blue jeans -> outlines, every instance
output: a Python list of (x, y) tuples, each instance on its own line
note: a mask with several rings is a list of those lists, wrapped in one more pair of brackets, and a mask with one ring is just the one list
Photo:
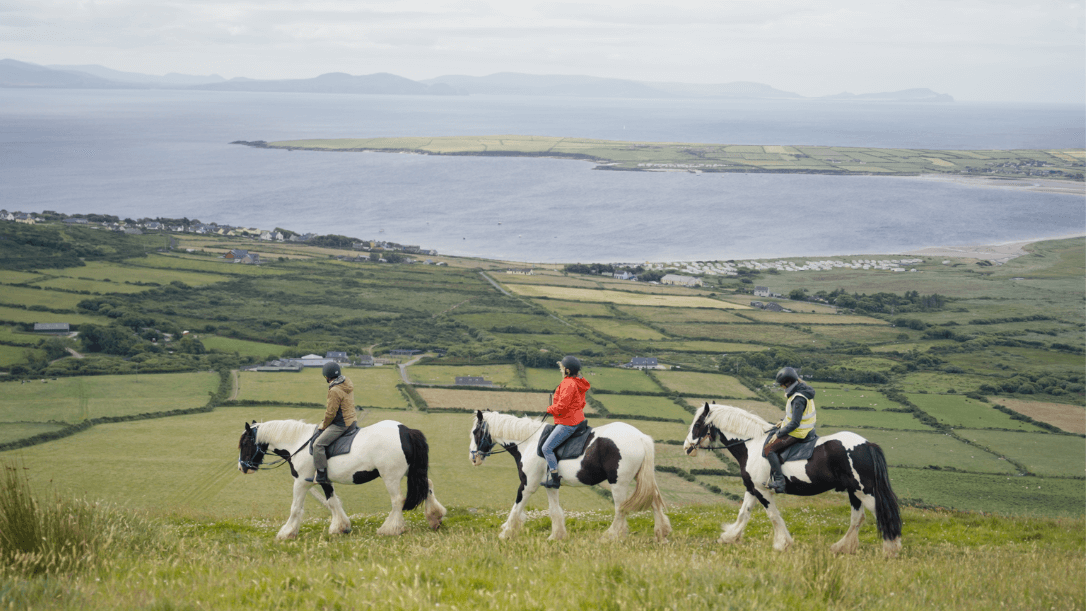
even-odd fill
[(544, 457), (550, 470), (557, 470), (558, 466), (558, 462), (553, 450), (570, 437), (575, 430), (577, 426), (556, 425), (545, 442), (542, 449)]

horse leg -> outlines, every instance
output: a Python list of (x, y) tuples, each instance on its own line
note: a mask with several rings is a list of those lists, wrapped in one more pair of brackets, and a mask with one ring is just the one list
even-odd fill
[(611, 485), (611, 492), (615, 506), (615, 514), (614, 519), (610, 527), (602, 535), (601, 540), (606, 541), (623, 539), (628, 533), (628, 523), (626, 518), (626, 514), (621, 507), (630, 494), (629, 484), (618, 480), (615, 484)]
[(332, 517), (329, 529), (329, 534), (349, 534), (352, 529), (351, 523), (349, 518), (343, 509), (340, 497), (334, 493), (334, 488), (330, 485), (312, 486), (309, 491), (316, 498), (330, 511)]
[[(893, 539), (883, 539), (883, 551), (885, 556), (889, 558), (896, 558), (902, 547), (901, 538), (899, 536)], [(876, 506), (876, 500), (874, 496), (868, 495), (862, 495), (863, 506), (875, 516), (877, 521)]]
[(441, 526), (443, 519), (448, 512), (436, 498), (434, 494), (432, 481), (428, 479), (428, 484), (429, 488), (424, 507), (425, 512), (425, 516), (433, 530), (437, 530)]
[(790, 534), (784, 521), (774, 501), (774, 495), (770, 494), (766, 499), (765, 510), (774, 528), (774, 542), (773, 546), (775, 550), (783, 552), (793, 543), (793, 539)]
[(291, 539), (295, 538), (299, 531), (304, 511), (305, 494), (312, 487), (312, 483), (306, 482), (302, 477), (295, 478), (293, 489), (293, 497), (290, 515), (287, 521), (281, 528), (276, 538), (280, 540)]
[(526, 475), (522, 486), (518, 491), (517, 498), (506, 521), (503, 525), (499, 534), (499, 539), (505, 540), (514, 537), (527, 520), (525, 508), (530, 497), (540, 485), (545, 469), (545, 462), (529, 461), (522, 467)]
[(565, 522), (565, 515), (559, 503), (559, 489), (547, 489), (547, 493), (552, 532), (548, 540), (561, 540), (566, 538), (567, 534)]
[(665, 512), (665, 504), (663, 499), (658, 490), (653, 497), (652, 508), (654, 519), (654, 531), (657, 541), (664, 542), (672, 531), (672, 527), (669, 519)]
[(850, 490), (848, 496), (852, 511), (849, 528), (841, 539), (831, 546), (832, 553), (854, 554), (858, 549), (859, 545), (858, 532), (865, 519), (864, 506), (861, 500), (856, 495), (855, 491)]
[(377, 534), (383, 536), (396, 536), (402, 534), (404, 530), (403, 508), (404, 498), (400, 490), (400, 480), (402, 479), (403, 473), (398, 477), (394, 477), (390, 474), (386, 475), (382, 474), (382, 479), (390, 496), (390, 500), (392, 509), (381, 527), (377, 530)]
[(751, 516), (752, 509), (756, 500), (755, 496), (748, 491), (745, 495), (736, 519), (732, 524), (722, 524), (723, 531), (719, 539), (720, 543), (728, 544), (737, 543), (741, 538), (748, 522)]

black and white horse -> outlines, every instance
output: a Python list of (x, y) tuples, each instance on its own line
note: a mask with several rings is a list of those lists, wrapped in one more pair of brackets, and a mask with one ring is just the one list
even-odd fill
[[(816, 495), (830, 490), (847, 491), (852, 510), (850, 525), (844, 536), (830, 548), (834, 553), (854, 553), (859, 547), (858, 531), (865, 518), (865, 508), (875, 516), (878, 530), (883, 539), (883, 551), (888, 556), (895, 556), (901, 548), (901, 521), (897, 499), (891, 488), (884, 456), (881, 447), (849, 431), (818, 437), (811, 459), (785, 462), (782, 466), (786, 482), (785, 493), (805, 496)], [(775, 493), (766, 487), (770, 472), (769, 462), (762, 456), (762, 448), (768, 431), (773, 425), (756, 415), (736, 407), (706, 403), (697, 413), (684, 444), (685, 452), (691, 456), (714, 441), (721, 443), (729, 450), (739, 465), (746, 493), (736, 521), (730, 525), (724, 524), (721, 543), (735, 543), (741, 538), (755, 501), (762, 504), (774, 528), (774, 548), (780, 551), (786, 550), (793, 540), (774, 502)]]
[[(562, 486), (592, 486), (608, 481), (615, 506), (614, 520), (603, 536), (604, 540), (621, 538), (628, 533), (627, 514), (651, 507), (654, 515), (654, 531), (657, 540), (663, 541), (672, 531), (655, 478), (655, 452), (653, 439), (628, 424), (615, 422), (592, 429), (584, 453), (578, 458), (558, 461)], [(471, 432), (469, 457), (473, 465), (480, 466), (496, 443), (513, 457), (518, 467), (520, 482), (515, 502), (498, 536), (502, 539), (512, 538), (528, 519), (525, 508), (530, 497), (540, 485), (547, 471), (546, 460), (538, 455), (537, 448), (544, 425), (540, 420), (488, 411), (476, 411)], [(549, 540), (560, 540), (567, 536), (564, 513), (559, 503), (559, 489), (547, 489), (552, 530)]]
[[(391, 500), (392, 510), (376, 534), (383, 535), (400, 535), (404, 529), (403, 511), (413, 509), (421, 503), (425, 503), (425, 515), (432, 529), (439, 528), (447, 512), (434, 495), (431, 482), (428, 478), (428, 445), (422, 432), (388, 419), (359, 430), (349, 453), (329, 458), (328, 477), (333, 483), (350, 484), (363, 484), (379, 477), (383, 480)], [(315, 431), (315, 425), (298, 420), (278, 420), (246, 425), (239, 442), (239, 469), (246, 475), (260, 470), (265, 453), (275, 454), (289, 465), (294, 478), (293, 499), (290, 516), (277, 535), (278, 540), (297, 537), (302, 519), (306, 492), (310, 492), (333, 514), (329, 532), (335, 534), (351, 532), (351, 524), (332, 485), (309, 482), (304, 479), (314, 475), (313, 461), (307, 446)], [(407, 475), (407, 497), (400, 492), (400, 481)]]

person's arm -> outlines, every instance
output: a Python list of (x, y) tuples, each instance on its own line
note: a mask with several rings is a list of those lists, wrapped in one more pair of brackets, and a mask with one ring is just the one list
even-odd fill
[(791, 404), (791, 417), (778, 432), (777, 437), (784, 437), (797, 428), (802, 420), (802, 416), (807, 404), (807, 399), (801, 395), (797, 395), (793, 400)]
[(339, 408), (340, 401), (337, 393), (330, 389), (326, 403), (326, 411), (320, 428), (323, 432), (332, 422), (334, 420)]
[(568, 412), (572, 407), (574, 395), (576, 391), (572, 384), (566, 384), (563, 382), (556, 391), (553, 405), (548, 407), (547, 412), (554, 416), (561, 416)]

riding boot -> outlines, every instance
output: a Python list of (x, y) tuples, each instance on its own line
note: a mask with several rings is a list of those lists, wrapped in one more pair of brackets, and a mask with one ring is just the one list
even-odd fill
[(780, 459), (776, 452), (769, 452), (766, 456), (771, 468), (770, 480), (767, 485), (767, 487), (777, 493), (784, 493), (786, 485), (782, 470)]
[(331, 483), (327, 476), (327, 470), (323, 469), (317, 469), (314, 477), (306, 478), (305, 477), (305, 481), (314, 483), (319, 484), (331, 484)]
[(560, 483), (561, 477), (556, 470), (548, 472), (548, 476), (542, 483), (543, 487), (550, 489), (557, 489), (560, 487)]

